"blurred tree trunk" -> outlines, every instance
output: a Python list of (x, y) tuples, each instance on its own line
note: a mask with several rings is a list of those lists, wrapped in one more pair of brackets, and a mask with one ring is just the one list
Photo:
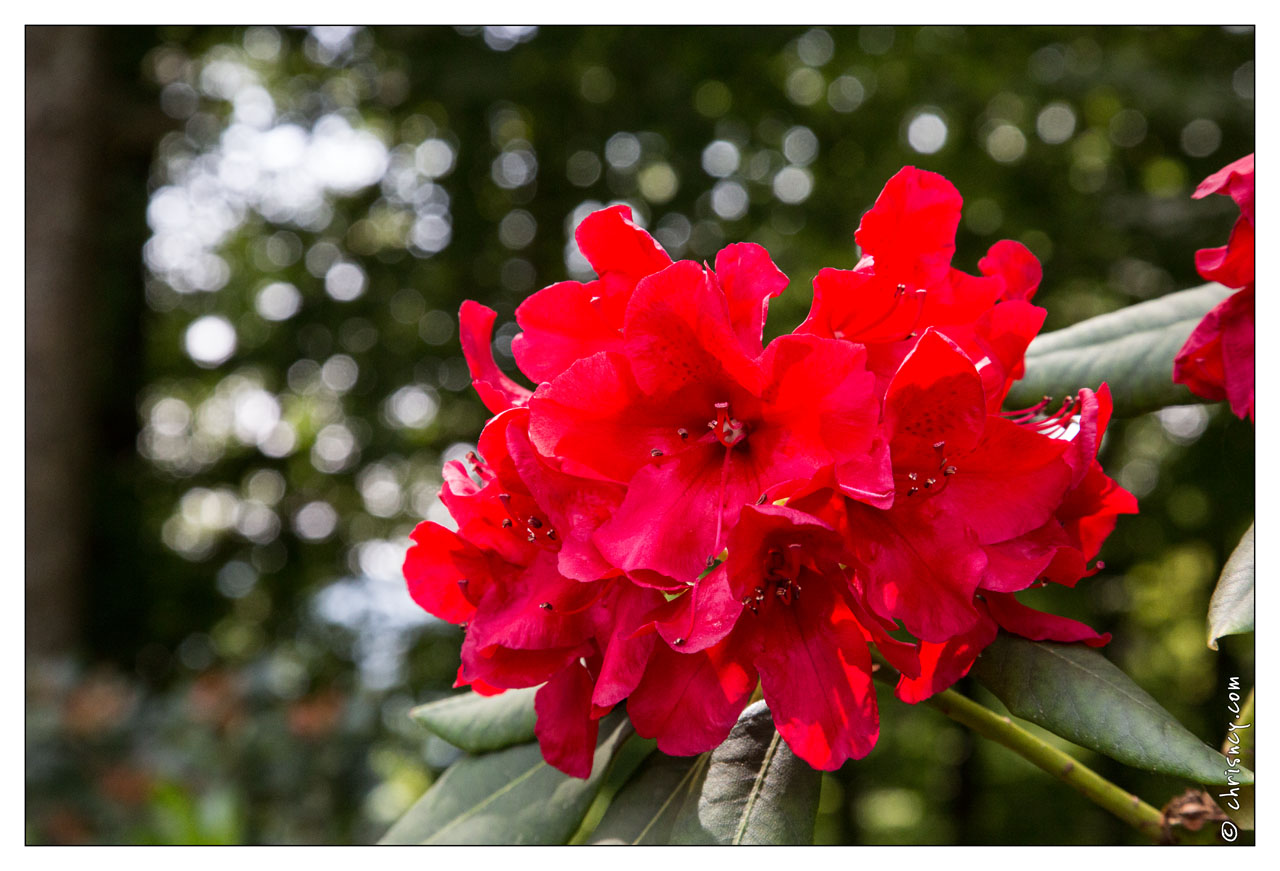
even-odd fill
[(94, 330), (94, 221), (102, 155), (99, 112), (105, 75), (97, 27), (27, 27), (26, 32), (26, 443), (26, 648), (32, 654), (70, 653), (78, 641), (86, 564), (90, 459), (94, 438), (91, 358)]

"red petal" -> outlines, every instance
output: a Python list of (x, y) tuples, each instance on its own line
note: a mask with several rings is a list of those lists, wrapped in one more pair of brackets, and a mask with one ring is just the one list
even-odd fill
[(602, 626), (596, 631), (606, 639), (602, 645), (604, 654), (592, 699), (594, 705), (604, 707), (614, 705), (628, 696), (638, 685), (658, 638), (652, 631), (636, 633), (635, 629), (645, 621), (645, 617), (664, 601), (659, 591), (636, 586), (622, 578), (618, 583), (618, 592), (602, 616)]
[(895, 494), (889, 448), (886, 442), (877, 438), (865, 453), (848, 458), (838, 464), (836, 468), (836, 476), (841, 492), (850, 498), (878, 508), (889, 508), (893, 503)]
[(748, 657), (734, 648), (732, 635), (719, 645), (697, 653), (688, 654), (676, 653), (663, 644), (657, 645), (643, 679), (627, 701), (627, 712), (636, 730), (642, 737), (656, 738), (658, 749), (669, 755), (693, 755), (713, 749), (723, 743), (756, 686), (757, 674)]
[(978, 656), (995, 638), (998, 630), (995, 622), (984, 611), (971, 628), (941, 643), (922, 642), (920, 648), (921, 675), (914, 679), (903, 676), (899, 681), (896, 692), (899, 699), (909, 704), (915, 704), (947, 689), (967, 673)]
[(593, 533), (616, 511), (624, 496), (624, 488), (616, 484), (571, 476), (551, 467), (533, 447), (525, 430), (513, 427), (507, 431), (507, 440), (512, 460), (523, 482), (537, 497), (538, 505), (545, 511), (552, 530), (537, 530), (537, 534), (544, 537), (553, 530), (559, 543), (558, 569), (567, 577), (582, 581), (593, 581), (610, 573), (614, 569), (600, 554), (592, 541)]
[(864, 343), (882, 343), (902, 340), (912, 332), (921, 315), (922, 301), (918, 293), (900, 293), (894, 281), (881, 277), (873, 270), (846, 270), (825, 268), (819, 271), (813, 282), (814, 297), (809, 316), (795, 332)]
[(453, 688), (469, 687), (478, 695), (489, 697), (499, 695), (507, 691), (505, 688), (493, 686), (478, 678), (470, 681), (466, 680), (463, 675), (463, 667), (460, 663)]
[[(1138, 509), (1136, 498), (1106, 475), (1095, 460), (1080, 483), (1067, 494), (1056, 516), (1080, 551), (1085, 561), (1093, 559), (1116, 524), (1117, 515), (1137, 513)], [(1051, 579), (1061, 583), (1061, 579), (1051, 574)]]
[(786, 287), (789, 280), (776, 266), (764, 248), (752, 243), (738, 243), (726, 247), (716, 255), (715, 272), (728, 303), (729, 318), (744, 350), (751, 356), (758, 356), (762, 350), (762, 334), (770, 298), (778, 296)]
[(1233, 413), (1242, 419), (1247, 415), (1252, 422), (1254, 415), (1255, 374), (1254, 354), (1255, 330), (1254, 289), (1251, 285), (1226, 300), (1228, 306), (1222, 317), (1222, 337), (1221, 346), (1227, 396)]
[[(815, 337), (787, 335), (772, 341), (760, 361), (767, 385), (761, 396), (761, 424), (747, 438), (750, 452), (761, 457), (760, 467), (768, 469), (769, 484), (800, 477), (809, 477), (821, 466), (857, 460), (862, 464), (848, 468), (841, 481), (851, 487), (871, 490), (883, 486), (891, 477), (891, 470), (882, 457), (879, 466), (865, 462), (874, 438), (879, 435), (879, 403), (874, 392), (875, 377), (865, 369), (865, 349), (849, 343)], [(862, 478), (855, 479), (855, 468), (862, 472)]]
[(702, 267), (691, 261), (680, 261), (640, 282), (628, 305), (624, 328), (626, 350), (637, 385), (647, 393), (670, 393), (692, 383), (725, 382), (741, 385), (754, 393), (760, 380), (759, 367), (743, 348), (730, 322), (727, 300)]
[(571, 662), (591, 651), (587, 644), (571, 647), (528, 650), (516, 650), (500, 647), (493, 647), (483, 650), (471, 642), (469, 636), (464, 641), (461, 651), (462, 670), (459, 674), (472, 684), (481, 679), (491, 686), (505, 688), (527, 688), (543, 683)]
[(863, 629), (868, 641), (875, 643), (879, 651), (892, 666), (910, 678), (918, 677), (920, 672), (919, 645), (913, 642), (899, 641), (887, 633), (897, 628), (897, 624), (890, 621), (884, 621), (866, 609), (858, 599), (857, 595), (852, 593), (845, 597), (846, 603)]
[(987, 421), (982, 442), (974, 451), (960, 456), (948, 452), (950, 460), (958, 471), (946, 481), (942, 491), (933, 497), (966, 522), (984, 544), (1008, 540), (1042, 526), (1053, 514), (1070, 484), (1071, 470), (1062, 456), (1070, 444), (1065, 440), (1051, 438), (992, 415)]
[(612, 519), (597, 532), (594, 540), (604, 557), (627, 573), (645, 569), (682, 582), (693, 582), (707, 567), (707, 557), (719, 554), (742, 507), (752, 503), (768, 484), (761, 479), (754, 455), (737, 448), (727, 449), (717, 441), (701, 444), (639, 470), (631, 480), (625, 500)]
[(523, 650), (568, 647), (581, 643), (591, 635), (590, 621), (582, 612), (604, 592), (602, 582), (587, 583), (565, 578), (557, 572), (555, 553), (543, 550), (530, 566), (512, 577), (509, 582), (495, 586), (482, 600), (468, 628), (467, 643), (481, 650), (498, 646)]
[(908, 289), (929, 288), (945, 279), (955, 250), (955, 236), (961, 215), (962, 199), (954, 186), (941, 175), (905, 166), (887, 182), (871, 211), (864, 215), (855, 236), (856, 243), (874, 259), (876, 274), (907, 285)]
[(1035, 641), (1082, 642), (1092, 647), (1102, 647), (1110, 641), (1111, 633), (1099, 634), (1081, 622), (1035, 610), (1021, 603), (1011, 594), (990, 593), (986, 595), (987, 606), (991, 614), (1003, 629)]
[(1003, 300), (1030, 300), (1034, 295), (1042, 279), (1043, 271), (1038, 259), (1023, 244), (1010, 240), (1001, 240), (991, 247), (985, 257), (980, 260), (978, 266), (983, 275), (1000, 277), (1004, 284), (1004, 289), (999, 296)]
[(1025, 373), (1024, 357), (1026, 349), (1039, 331), (1047, 314), (1046, 310), (1020, 300), (1012, 300), (994, 306), (986, 311), (971, 325), (948, 326), (940, 328), (941, 332), (962, 348), (978, 370), (987, 398), (988, 413), (998, 412), (1010, 385)]
[(665, 642), (681, 653), (695, 653), (719, 643), (729, 634), (743, 610), (739, 595), (731, 588), (726, 567), (723, 563), (707, 576), (698, 580), (692, 589), (660, 607), (655, 614), (654, 627)]
[(473, 385), (486, 407), (495, 414), (527, 402), (532, 392), (518, 384), (501, 372), (494, 359), (491, 342), (493, 324), (496, 318), (496, 312), (469, 299), (462, 304), (460, 311), (460, 338), (463, 352), (473, 379)]
[(927, 294), (920, 322), (921, 327), (931, 325), (942, 326), (971, 324), (996, 304), (1005, 288), (1003, 278), (988, 276), (974, 276), (954, 268), (948, 272), (945, 280), (940, 282)]
[(759, 620), (754, 659), (760, 674), (761, 686), (779, 732), (795, 754), (817, 769), (832, 771), (849, 759), (863, 757), (874, 747), (879, 731), (877, 704), (871, 676), (871, 660), (861, 628), (845, 604), (822, 582), (807, 583), (789, 606), (773, 602), (762, 616), (744, 615), (743, 621)]
[(569, 281), (552, 285), (531, 295), (515, 310), (516, 319), (523, 331), (513, 339), (512, 351), (521, 370), (533, 381), (539, 383), (552, 380), (576, 361), (601, 351), (622, 349), (621, 319), (607, 319), (598, 295), (603, 289), (596, 281), (586, 285)]
[[(1074, 550), (1072, 540), (1057, 520), (1050, 520), (1037, 529), (1011, 540), (984, 546), (988, 562), (980, 585), (983, 590), (1010, 592), (1026, 589), (1039, 578), (1045, 576), (1049, 566), (1064, 551)], [(1074, 583), (1086, 571), (1084, 559), (1080, 557), (1071, 567), (1078, 567), (1078, 573), (1069, 582)]]
[(536, 693), (535, 700), (536, 723), (535, 733), (544, 758), (549, 764), (572, 777), (587, 778), (591, 772), (598, 731), (599, 721), (592, 717), (591, 699), (593, 683), (586, 667), (580, 662), (575, 662), (560, 671)]
[(605, 283), (611, 295), (620, 289), (629, 292), (643, 277), (662, 270), (671, 264), (670, 258), (656, 241), (633, 221), (631, 207), (621, 204), (591, 213), (580, 223), (575, 232), (575, 238), (580, 251)]
[(935, 468), (940, 457), (934, 444), (943, 442), (946, 455), (966, 454), (980, 442), (986, 420), (985, 401), (982, 382), (974, 366), (960, 348), (930, 327), (924, 334), (893, 377), (885, 397), (885, 426), (893, 434), (890, 447), (894, 468)]
[(1173, 381), (1184, 384), (1196, 394), (1214, 401), (1230, 399), (1232, 410), (1238, 417), (1253, 416), (1254, 388), (1254, 337), (1255, 329), (1254, 290), (1251, 284), (1217, 305), (1200, 321), (1174, 360)]
[[(695, 396), (682, 403), (664, 393), (652, 398), (640, 391), (625, 356), (605, 352), (579, 361), (554, 381), (540, 389), (530, 403), (529, 439), (545, 457), (556, 457), (565, 473), (602, 478), (624, 483), (653, 459), (652, 449), (669, 455), (685, 447), (678, 433), (683, 426), (688, 431), (691, 419), (714, 419), (714, 400), (699, 402)], [(697, 425), (705, 430), (705, 421)]]
[(1253, 225), (1242, 217), (1236, 221), (1226, 247), (1197, 250), (1195, 257), (1197, 272), (1208, 281), (1215, 281), (1229, 288), (1242, 288), (1255, 282), (1255, 241)]
[(412, 600), (430, 613), (450, 623), (461, 624), (470, 620), (476, 609), (462, 593), (459, 582), (474, 577), (482, 583), (487, 579), (488, 571), (483, 555), (453, 532), (433, 522), (422, 522), (410, 534), (414, 544), (407, 552), (403, 570)]
[(882, 617), (901, 620), (913, 635), (926, 640), (941, 641), (970, 629), (978, 616), (972, 601), (987, 560), (984, 553), (961, 519), (940, 512), (932, 499), (908, 505), (906, 499), (887, 512), (849, 502), (851, 545), (863, 583), (865, 601)]
[(1199, 184), (1192, 196), (1197, 199), (1216, 193), (1225, 193), (1235, 201), (1242, 214), (1250, 223), (1254, 223), (1254, 181), (1255, 165), (1254, 154), (1250, 154), (1224, 167), (1211, 175)]

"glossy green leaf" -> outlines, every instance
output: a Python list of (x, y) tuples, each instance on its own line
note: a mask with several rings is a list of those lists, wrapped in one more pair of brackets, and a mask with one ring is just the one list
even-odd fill
[[(1035, 642), (1001, 633), (976, 662), (972, 672), (1013, 713), (1077, 744), (1142, 770), (1178, 776), (1207, 785), (1226, 784), (1228, 763), (1224, 756), (1191, 733), (1126, 675), (1095, 649), (1086, 646)], [(1247, 772), (1246, 782), (1252, 782), (1252, 772)]]
[(591, 844), (636, 845), (663, 844), (668, 842), (673, 823), (687, 803), (696, 802), (710, 754), (688, 757), (674, 757), (655, 752), (644, 763), (631, 781), (619, 792), (590, 839)]
[(697, 799), (688, 803), (674, 821), (671, 842), (679, 844), (812, 844), (822, 775), (794, 755), (775, 729), (769, 709), (762, 700), (745, 709), (724, 743), (711, 754)]
[(382, 844), (563, 845), (576, 832), (607, 773), (610, 760), (631, 729), (625, 718), (617, 713), (603, 721), (591, 776), (585, 780), (570, 777), (546, 764), (536, 743), (519, 745), (481, 756), (467, 757), (450, 767), (384, 836)]
[(452, 744), (471, 754), (485, 753), (533, 740), (536, 720), (534, 701), (537, 688), (509, 690), (499, 695), (487, 697), (469, 691), (414, 708), (409, 714), (427, 729)]
[(1197, 287), (1172, 293), (1082, 321), (1071, 326), (1038, 336), (1027, 351), (1028, 356), (1037, 356), (1057, 351), (1088, 346), (1115, 339), (1137, 332), (1159, 328), (1192, 318), (1199, 319), (1234, 291), (1216, 283), (1208, 283)]
[(612, 807), (618, 794), (633, 778), (637, 770), (656, 750), (656, 740), (646, 739), (632, 733), (622, 744), (612, 759), (604, 781), (573, 838), (568, 842), (573, 845), (588, 843), (595, 838), (595, 833), (607, 811)]
[(1010, 408), (1032, 406), (1044, 396), (1061, 397), (1075, 394), (1082, 387), (1096, 388), (1104, 381), (1111, 387), (1116, 416), (1132, 416), (1167, 406), (1205, 402), (1182, 385), (1172, 383), (1173, 359), (1204, 314), (1232, 292), (1220, 285), (1212, 284), (1172, 294), (1084, 321), (1069, 328), (1040, 336), (1030, 344), (1026, 357), (1026, 373), (1011, 389), (1005, 405)]
[(1217, 639), (1227, 635), (1247, 633), (1254, 630), (1254, 588), (1255, 566), (1254, 528), (1252, 524), (1245, 533), (1225, 565), (1211, 599), (1208, 612), (1208, 647), (1218, 650)]

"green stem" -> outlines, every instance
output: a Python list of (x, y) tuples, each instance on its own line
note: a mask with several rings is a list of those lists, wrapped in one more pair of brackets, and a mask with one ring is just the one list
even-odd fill
[[(1159, 841), (1167, 840), (1161, 812), (1098, 774), (1068, 754), (1052, 746), (1016, 724), (1007, 716), (1001, 716), (953, 690), (947, 690), (923, 702), (959, 723), (1013, 751), (1051, 775), (1061, 780), (1101, 807), (1110, 812), (1149, 838)], [(897, 676), (883, 666), (876, 671), (876, 676), (886, 682), (896, 683)]]

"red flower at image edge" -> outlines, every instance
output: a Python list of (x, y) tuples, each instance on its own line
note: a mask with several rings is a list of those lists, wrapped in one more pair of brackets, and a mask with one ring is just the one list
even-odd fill
[(1216, 193), (1230, 196), (1241, 211), (1226, 246), (1196, 252), (1197, 270), (1202, 277), (1238, 291), (1211, 310), (1197, 326), (1175, 358), (1173, 380), (1186, 386), (1197, 395), (1215, 401), (1227, 400), (1233, 413), (1240, 418), (1254, 419), (1255, 378), (1254, 367), (1255, 323), (1254, 290), (1255, 249), (1254, 206), (1254, 155), (1250, 154), (1206, 178), (1192, 195), (1198, 199)]

